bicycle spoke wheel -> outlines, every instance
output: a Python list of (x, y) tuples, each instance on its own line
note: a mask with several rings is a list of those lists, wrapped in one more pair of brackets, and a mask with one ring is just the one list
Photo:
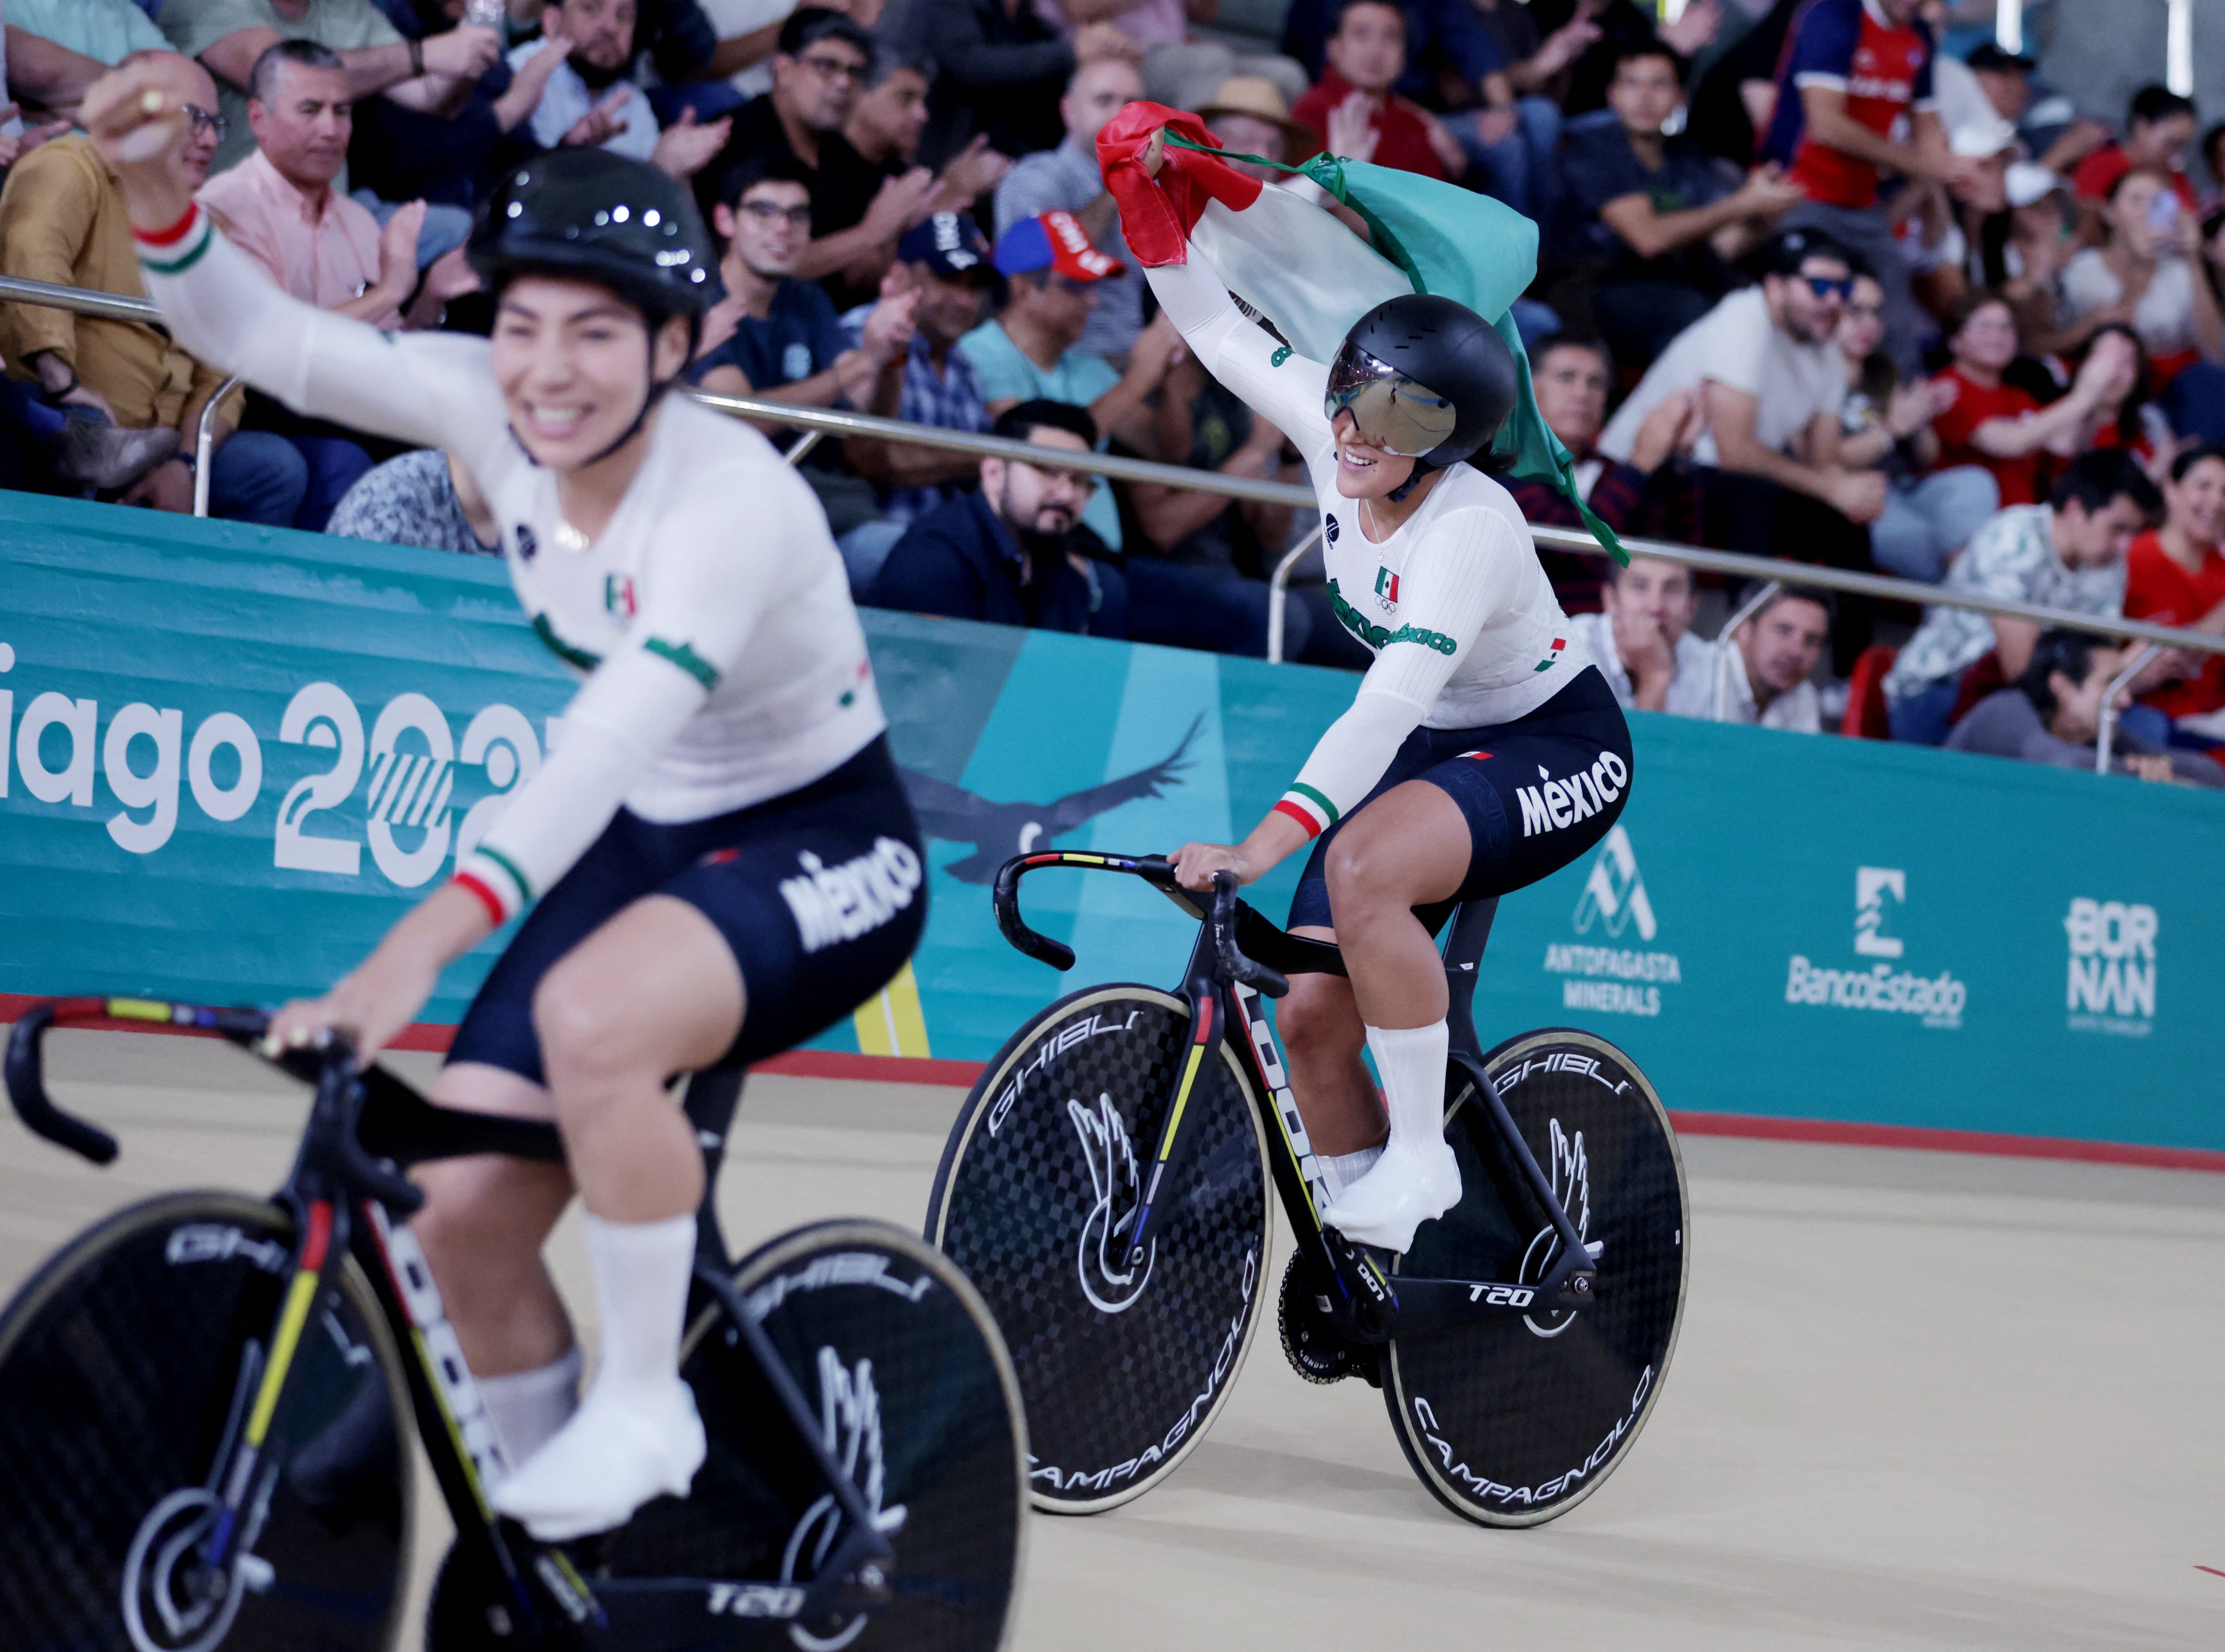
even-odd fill
[[(1689, 1264), (1687, 1202), (1678, 1146), (1657, 1095), (1633, 1064), (1607, 1042), (1579, 1030), (1555, 1029), (1524, 1034), (1492, 1051), (1484, 1063), (1522, 1134), (1588, 1245), (1596, 1247), (1594, 1305), (1578, 1312), (1478, 1320), (1449, 1331), (1393, 1339), (1385, 1364), (1385, 1400), (1409, 1462), (1438, 1499), (1466, 1518), (1492, 1526), (1534, 1525), (1566, 1511), (1596, 1489), (1627, 1452), (1650, 1414), (1677, 1339)], [(1423, 1225), (1398, 1271), (1422, 1277), (1535, 1282), (1558, 1260), (1560, 1241), (1534, 1198), (1506, 1163), (1474, 1086), (1458, 1077), (1446, 1126), (1461, 1167), (1463, 1199), (1445, 1218)]]
[(1031, 1448), (1030, 1492), (1036, 1507), (1054, 1512), (1093, 1513), (1137, 1496), (1170, 1471), (1205, 1433), (1233, 1384), (1258, 1323), (1268, 1218), (1265, 1148), (1247, 1080), (1228, 1044), (1201, 1066), (1182, 1121), (1189, 1161), (1180, 1185), (1163, 1185), (1151, 1254), (1133, 1271), (1125, 1266), (1125, 1240), (1190, 1036), (1187, 1001), (1145, 986), (1117, 985), (1088, 989), (1051, 1006), (1008, 1042), (961, 1109), (931, 1194), (929, 1235), (976, 1282), (1005, 1336), (1025, 1398)]
[(694, 1391), (709, 1439), (709, 1456), (686, 1500), (657, 1499), (607, 1542), (604, 1565), (590, 1576), (617, 1620), (629, 1579), (643, 1582), (645, 1600), (674, 1592), (656, 1579), (702, 1579), (704, 1592), (690, 1595), (688, 1645), (935, 1652), (992, 1652), (1010, 1634), (1024, 1539), (1025, 1438), (1017, 1386), (987, 1308), (950, 1261), (907, 1234), (879, 1223), (840, 1220), (802, 1229), (771, 1242), (739, 1263), (733, 1282), (754, 1307), (783, 1363), (821, 1420), (827, 1448), (852, 1474), (895, 1549), (884, 1568), (892, 1597), (884, 1607), (834, 1621), (751, 1623), (745, 1617), (767, 1597), (752, 1585), (808, 1583), (842, 1534), (842, 1515), (738, 1332), (719, 1307), (700, 1315), (682, 1347), (682, 1373)]
[(124, 1210), (85, 1234), (46, 1264), (0, 1321), (0, 1647), (112, 1652), (296, 1652), (306, 1647), (376, 1652), (396, 1639), (409, 1525), (409, 1482), (396, 1420), (409, 1413), (396, 1354), (369, 1284), (352, 1258), (342, 1258), (298, 1344), (288, 1408), (265, 1449), (272, 1471), (267, 1514), (235, 1573), (212, 1578), (194, 1566), (198, 1543), (214, 1517), (211, 1470), (245, 1414), (283, 1291), (293, 1247), (292, 1221), (279, 1207), (220, 1193), (161, 1197)]

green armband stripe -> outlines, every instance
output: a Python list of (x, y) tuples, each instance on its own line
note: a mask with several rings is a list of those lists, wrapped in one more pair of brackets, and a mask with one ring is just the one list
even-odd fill
[(485, 857), (503, 870), (513, 882), (519, 893), (521, 904), (529, 904), (534, 898), (530, 881), (515, 862), (500, 851), (483, 842), (477, 847), (475, 853)]
[(557, 635), (545, 613), (535, 615), (532, 624), (534, 632), (551, 651), (567, 664), (582, 670), (591, 670), (601, 664), (601, 657), (567, 644)]
[(666, 659), (697, 680), (707, 691), (715, 689), (719, 679), (719, 672), (700, 656), (686, 642), (675, 644), (651, 637), (642, 645), (646, 651)]
[(1340, 817), (1340, 812), (1328, 797), (1319, 791), (1302, 782), (1294, 782), (1288, 790), (1310, 801), (1321, 810), (1329, 824), (1334, 824)]

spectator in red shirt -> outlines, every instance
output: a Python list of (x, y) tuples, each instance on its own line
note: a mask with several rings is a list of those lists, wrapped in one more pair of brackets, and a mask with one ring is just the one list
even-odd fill
[(2148, 85), (2135, 93), (2129, 105), (2126, 140), (2104, 145), (2086, 158), (2072, 173), (2072, 186), (2079, 196), (2094, 203), (2106, 201), (2117, 181), (2131, 170), (2147, 168), (2167, 173), (2186, 213), (2198, 215), (2201, 203), (2185, 169), (2186, 152), (2196, 136), (2197, 118), (2196, 103), (2158, 85)]
[(2027, 391), (2003, 381), (2003, 372), (2019, 353), (2015, 316), (2006, 296), (1989, 289), (1967, 297), (1953, 314), (1948, 343), (1953, 361), (1935, 382), (1954, 389), (1954, 399), (1931, 424), (1940, 445), (1938, 467), (1978, 465), (1992, 472), (1999, 484), (2002, 506), (2037, 504), (2041, 499), (2039, 472), (2044, 452), (2074, 453), (2088, 444), (2099, 411), (2114, 399), (2110, 392), (2120, 379), (2136, 371), (2138, 350), (2121, 332), (2109, 332), (2096, 340), (2068, 393), (2045, 408)]
[[(1904, 375), (1916, 372), (1928, 325), (1913, 296), (1911, 270), (1880, 201), (1880, 170), (1949, 183), (1963, 182), (1973, 166), (1950, 153), (1936, 110), (1932, 72), (1935, 47), (1929, 24), (1918, 16), (1922, 0), (1811, 0), (1788, 35), (1765, 157), (1783, 162), (1810, 199), (1784, 219), (1784, 227), (1819, 227), (1861, 257), (1878, 276), (1887, 294), (1886, 351)], [(1907, 142), (1894, 137), (1904, 118), (1909, 122)]]
[(1328, 132), (1331, 113), (1342, 106), (1366, 111), (1376, 140), (1373, 162), (1443, 180), (1459, 180), (1468, 162), (1460, 143), (1434, 116), (1391, 90), (1405, 67), (1407, 36), (1405, 14), (1392, 0), (1345, 0), (1326, 49), (1328, 64), (1320, 80), (1293, 109), (1293, 118), (1317, 131)]
[[(2225, 635), (2225, 448), (2209, 446), (2188, 450), (2175, 461), (2163, 490), (2166, 515), (2162, 527), (2135, 538), (2128, 552), (2126, 617)], [(2188, 676), (2145, 696), (2144, 702), (2176, 720), (2214, 713), (2225, 707), (2225, 657), (2203, 654)]]

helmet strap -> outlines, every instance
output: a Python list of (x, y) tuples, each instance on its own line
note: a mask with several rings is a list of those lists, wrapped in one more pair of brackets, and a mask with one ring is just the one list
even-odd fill
[(1385, 496), (1390, 502), (1395, 504), (1403, 503), (1426, 476), (1439, 467), (1425, 458), (1417, 458), (1413, 470), (1407, 480)]
[(656, 330), (652, 329), (650, 335), (648, 356), (650, 383), (641, 407), (633, 419), (623, 431), (604, 448), (581, 462), (580, 469), (598, 463), (611, 456), (627, 444), (637, 435), (652, 410), (681, 375), (660, 381), (654, 378)]

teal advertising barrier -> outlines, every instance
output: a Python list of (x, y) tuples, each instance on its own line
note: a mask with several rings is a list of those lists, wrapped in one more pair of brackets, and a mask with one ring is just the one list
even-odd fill
[[(2209, 795), (1942, 753), (1639, 715), (1631, 804), (1596, 853), (1503, 903), (1476, 1002), (1487, 1039), (1553, 1023), (1592, 1027), (1628, 1048), (1675, 1109), (2225, 1150), (2225, 1096), (2213, 994), (2225, 981), (2225, 881), (2215, 874), (2225, 802)], [(522, 621), (498, 562), (0, 493), (0, 994), (98, 992), (267, 1003), (321, 987), (355, 963), (413, 898), (447, 875), (555, 740), (572, 683)], [(1095, 980), (1175, 981), (1191, 926), (1132, 879), (1049, 874), (1030, 881), (1030, 920), (1081, 955), (1066, 979), (1006, 948), (992, 919), (987, 880), (1009, 855), (1043, 847), (1150, 851), (1240, 835), (1274, 801), (1354, 685), (1337, 672), (875, 613), (865, 619), (894, 744), (931, 843), (930, 919), (914, 969), (821, 1041), (827, 1049), (981, 1061), (1035, 1006)], [(491, 944), (448, 973), (426, 1018), (453, 1025), (492, 955)], [(1298, 868), (1295, 860), (1250, 893), (1279, 919)]]

